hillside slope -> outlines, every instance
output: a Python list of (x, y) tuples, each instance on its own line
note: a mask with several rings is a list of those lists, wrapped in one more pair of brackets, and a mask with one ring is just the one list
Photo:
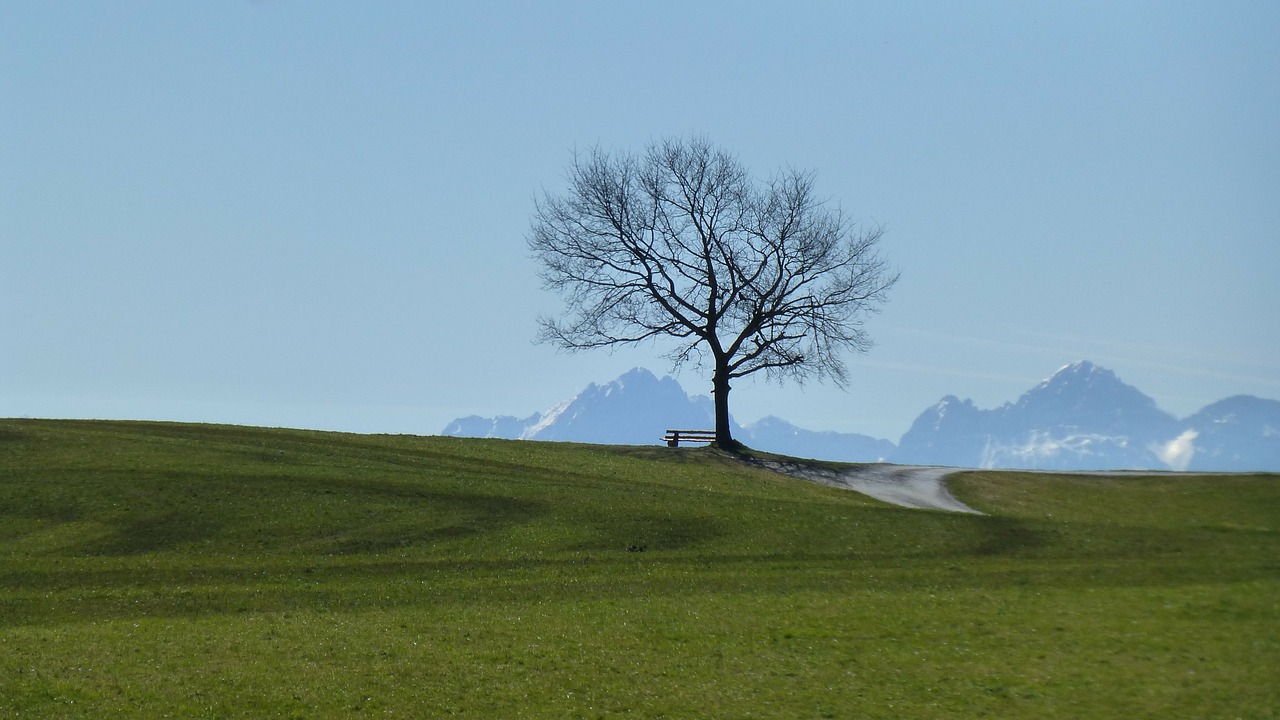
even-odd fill
[(1280, 572), (1280, 487), (1275, 476), (1150, 478), (1128, 482), (997, 473), (962, 475), (952, 489), (986, 516), (903, 510), (852, 493), (749, 468), (717, 452), (442, 438), (371, 436), (218, 426), (76, 421), (0, 421), (0, 717), (266, 716), (342, 717), (999, 717), (1265, 716), (1280, 704), (1272, 679), (1280, 672)]

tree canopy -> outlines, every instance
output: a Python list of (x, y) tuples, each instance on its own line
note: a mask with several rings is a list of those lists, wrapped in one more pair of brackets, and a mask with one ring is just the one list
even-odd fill
[(878, 252), (881, 227), (862, 228), (815, 194), (813, 173), (788, 168), (760, 181), (736, 157), (697, 137), (654, 142), (640, 155), (594, 149), (573, 159), (563, 194), (545, 194), (536, 203), (528, 241), (546, 286), (563, 296), (565, 310), (557, 317), (539, 317), (539, 339), (575, 351), (670, 338), (675, 346), (665, 355), (677, 366), (691, 361), (711, 368), (718, 445), (732, 447), (727, 398), (734, 379), (762, 371), (770, 379), (847, 381), (846, 353), (867, 351), (872, 343), (862, 324), (868, 313), (877, 311), (898, 278)]

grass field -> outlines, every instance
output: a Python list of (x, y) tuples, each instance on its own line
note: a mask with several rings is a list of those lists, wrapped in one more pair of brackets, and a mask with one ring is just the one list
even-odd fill
[(1280, 476), (1106, 478), (975, 472), (952, 480), (953, 492), (987, 517), (898, 509), (859, 495), (748, 468), (712, 451), (346, 434), (161, 423), (0, 420), (0, 717), (941, 718), (1280, 718)]

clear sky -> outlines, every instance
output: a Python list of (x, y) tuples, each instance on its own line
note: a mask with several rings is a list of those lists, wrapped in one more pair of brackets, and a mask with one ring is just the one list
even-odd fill
[[(572, 150), (594, 146), (636, 150), (663, 136), (704, 134), (765, 176), (785, 164), (817, 172), (819, 190), (851, 216), (887, 227), (883, 251), (902, 276), (888, 304), (867, 325), (878, 346), (852, 359), (849, 389), (739, 381), (730, 404), (740, 422), (774, 413), (804, 427), (857, 432), (897, 440), (917, 414), (949, 393), (989, 408), (1010, 401), (1067, 362), (1086, 359), (1113, 370), (1179, 417), (1233, 393), (1280, 399), (1280, 2), (603, 3), (599, 2), (15, 1), (0, 4), (0, 416), (160, 419), (429, 434), (459, 415), (530, 414), (638, 365), (668, 371), (655, 348), (571, 355), (533, 344), (536, 314), (557, 311), (558, 299), (542, 290), (524, 244), (535, 195), (560, 188)], [(708, 392), (709, 380), (689, 370), (677, 376), (689, 392)]]

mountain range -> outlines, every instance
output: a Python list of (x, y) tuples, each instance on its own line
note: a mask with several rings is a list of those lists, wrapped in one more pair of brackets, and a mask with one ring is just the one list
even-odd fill
[[(1064, 367), (1013, 402), (991, 409), (980, 409), (970, 401), (948, 396), (921, 413), (897, 443), (864, 435), (807, 430), (772, 416), (744, 426), (733, 423), (734, 438), (757, 449), (798, 457), (855, 462), (887, 462), (965, 467), (1070, 470), (1144, 469), (1206, 471), (1280, 471), (1280, 401), (1238, 395), (1214, 403), (1182, 420), (1158, 408), (1154, 400), (1121, 380), (1111, 371), (1083, 360)], [(689, 396), (674, 379), (637, 368), (604, 385), (590, 384), (581, 393), (549, 410), (522, 418), (511, 416), (458, 418), (442, 430), (442, 435), (617, 444), (656, 444), (666, 429), (705, 429), (714, 427), (714, 408), (708, 396)]]

